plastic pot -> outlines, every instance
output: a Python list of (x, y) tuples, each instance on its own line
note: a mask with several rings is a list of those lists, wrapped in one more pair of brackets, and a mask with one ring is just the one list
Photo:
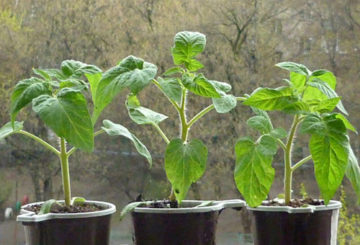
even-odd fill
[(261, 206), (254, 208), (247, 208), (252, 212), (254, 239), (254, 244), (257, 245), (326, 245), (336, 245), (337, 235), (337, 230), (339, 211), (341, 207), (341, 203), (337, 201), (330, 201), (329, 205), (312, 206), (312, 205), (302, 208), (294, 208), (287, 206)]
[(134, 243), (137, 245), (188, 245), (214, 245), (216, 237), (216, 228), (218, 217), (221, 211), (226, 208), (241, 208), (245, 206), (245, 202), (241, 200), (214, 201), (210, 205), (203, 207), (195, 207), (204, 202), (202, 201), (191, 201), (183, 201), (180, 208), (154, 208), (138, 207), (132, 212), (132, 216), (134, 228)]
[(100, 211), (83, 213), (67, 213), (63, 214), (57, 213), (50, 213), (42, 215), (37, 215), (33, 212), (28, 211), (23, 208), (36, 204), (42, 204), (43, 202), (29, 204), (22, 207), (20, 214), (17, 218), (17, 221), (22, 222), (25, 232), (26, 245), (105, 245), (109, 245), (110, 226), (111, 216), (116, 210), (116, 206), (110, 203), (95, 201), (86, 201), (90, 203), (106, 208)]

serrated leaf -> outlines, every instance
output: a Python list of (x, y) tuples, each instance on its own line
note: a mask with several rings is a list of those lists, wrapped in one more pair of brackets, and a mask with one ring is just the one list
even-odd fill
[(117, 94), (125, 88), (129, 88), (133, 94), (136, 94), (149, 84), (156, 75), (157, 71), (157, 67), (150, 63), (146, 62), (139, 58), (132, 56), (128, 56), (123, 60), (116, 66), (110, 69), (103, 74), (102, 78), (99, 83), (96, 92), (95, 107), (93, 115), (93, 121), (96, 121), (101, 112), (114, 98)]
[(172, 48), (172, 54), (175, 65), (185, 65), (185, 67), (191, 71), (194, 71), (198, 69), (202, 68), (202, 64), (193, 58), (198, 54), (203, 51), (206, 45), (206, 38), (203, 34), (196, 32), (183, 31), (176, 34), (174, 40), (174, 45)]
[(71, 205), (75, 206), (78, 205), (83, 205), (86, 201), (86, 199), (82, 197), (73, 197), (71, 200)]
[(127, 107), (130, 118), (136, 123), (140, 125), (145, 124), (158, 124), (168, 118), (167, 116), (157, 112), (153, 111), (150, 109), (140, 106), (135, 106), (131, 105), (129, 106), (127, 102)]
[(15, 121), (13, 125), (13, 127), (11, 122), (6, 123), (5, 125), (0, 128), (0, 140), (5, 138), (23, 129), (23, 122), (19, 122)]
[(318, 112), (321, 113), (332, 112), (336, 107), (339, 102), (340, 102), (341, 98), (339, 97), (335, 97), (333, 98), (319, 101), (317, 105), (313, 107), (313, 110)]
[(270, 133), (271, 136), (275, 138), (282, 139), (287, 137), (287, 131), (285, 129), (281, 128), (275, 128), (277, 129), (273, 129)]
[(53, 199), (51, 199), (43, 203), (39, 212), (38, 215), (42, 215), (50, 213), (51, 211), (52, 206), (57, 203), (57, 201)]
[(219, 113), (226, 113), (230, 111), (237, 106), (237, 98), (232, 95), (224, 95), (220, 98), (212, 98), (213, 103), (216, 111)]
[(287, 104), (289, 105), (284, 106), (283, 110), (285, 113), (294, 114), (305, 114), (311, 111), (309, 105), (306, 103), (302, 101), (296, 101), (292, 103)]
[(180, 84), (180, 82), (178, 78), (170, 78), (164, 79), (160, 77), (159, 76), (158, 81), (162, 89), (166, 95), (167, 96), (179, 104), (181, 103), (182, 92), (182, 88)]
[(184, 72), (182, 71), (184, 70), (180, 67), (174, 67), (170, 68), (163, 73), (163, 76), (170, 76), (176, 74)]
[(311, 73), (309, 69), (305, 66), (304, 65), (292, 62), (282, 62), (275, 65), (278, 67), (287, 70), (291, 72), (297, 73), (300, 74), (307, 76), (311, 75)]
[(276, 154), (278, 149), (278, 146), (276, 140), (272, 137), (268, 135), (263, 135), (262, 137), (261, 135), (260, 141), (257, 147), (258, 147), (259, 151), (260, 152), (264, 155), (270, 155), (272, 156)]
[(119, 124), (114, 123), (109, 120), (104, 120), (103, 123), (104, 126), (102, 128), (108, 135), (113, 136), (122, 136), (128, 138), (133, 144), (137, 150), (139, 154), (146, 158), (151, 167), (152, 163), (152, 160), (151, 155), (144, 144), (133, 134), (126, 128), (123, 126)]
[(240, 192), (244, 197), (247, 203), (251, 207), (255, 207), (261, 204), (263, 200), (265, 200), (269, 192), (274, 179), (275, 173), (274, 169), (271, 165), (273, 159), (272, 155), (264, 155), (261, 151), (258, 146), (252, 139), (248, 138), (241, 138), (237, 143), (235, 147), (236, 159), (236, 164), (234, 173), (234, 177), (237, 187)]
[(315, 114), (310, 114), (306, 116), (302, 122), (300, 128), (300, 133), (310, 133), (308, 134), (320, 133), (320, 134), (325, 131), (326, 127), (325, 123), (324, 122), (321, 117)]
[(186, 144), (185, 145), (181, 139), (173, 139), (168, 145), (166, 149), (165, 156), (165, 166), (166, 174), (173, 187), (177, 201), (180, 203), (185, 198), (189, 188), (190, 188), (191, 184), (197, 181), (204, 174), (206, 166), (207, 158), (208, 153), (207, 148), (201, 140), (195, 139)]
[(253, 117), (252, 117), (247, 120), (247, 124), (252, 128), (258, 131), (262, 134), (265, 134), (270, 133), (271, 129), (272, 131), (272, 127), (271, 123), (266, 117), (262, 116), (255, 116)]
[(66, 139), (67, 142), (77, 148), (87, 151), (92, 151), (94, 146), (94, 140), (93, 127), (87, 107), (87, 103), (85, 98), (79, 91), (73, 90), (70, 88), (64, 88), (54, 97), (47, 95), (42, 95), (33, 100), (33, 109), (45, 123), (48, 126), (55, 132), (57, 136)]
[(262, 110), (282, 110), (291, 103), (292, 103), (298, 100), (293, 95), (293, 90), (289, 87), (281, 87), (276, 89), (264, 88), (259, 88), (254, 91), (249, 98), (246, 99), (243, 104), (250, 106), (255, 107)]
[(336, 119), (337, 118), (343, 121), (344, 124), (346, 128), (356, 133), (356, 134), (358, 133), (356, 129), (355, 128), (345, 116), (341, 114), (337, 113), (336, 115)]
[(318, 131), (312, 133), (309, 145), (310, 152), (314, 163), (315, 176), (322, 196), (326, 205), (331, 199), (340, 185), (346, 170), (348, 163), (348, 147), (349, 141), (346, 133), (346, 129), (342, 121), (332, 116), (323, 118), (323, 119), (326, 126), (321, 133), (319, 129)]
[(360, 169), (357, 158), (356, 157), (350, 145), (348, 146), (349, 150), (349, 157), (348, 164), (346, 170), (346, 175), (347, 177), (350, 181), (357, 195), (358, 199), (358, 203), (360, 203)]
[(223, 82), (221, 82), (213, 80), (208, 80), (220, 94), (222, 91), (223, 93), (227, 93), (231, 91), (232, 88), (230, 84)]
[(293, 72), (290, 72), (290, 83), (297, 89), (301, 92), (303, 88), (305, 85), (307, 77), (306, 75), (301, 74)]
[[(329, 98), (329, 99), (333, 98), (337, 98), (338, 96), (336, 92), (333, 89), (328, 83), (316, 78), (309, 82), (308, 81), (308, 85), (319, 90), (322, 94), (326, 96), (323, 100)], [(302, 98), (309, 99), (314, 99), (319, 98), (319, 94), (313, 91), (314, 92), (308, 92), (310, 91), (309, 88), (305, 90), (304, 97)], [(348, 114), (341, 101), (339, 101), (337, 105), (337, 107), (340, 111), (346, 115), (348, 115)]]
[(198, 95), (205, 97), (214, 98), (219, 98), (222, 96), (221, 95), (212, 82), (209, 81), (203, 74), (199, 74), (193, 77), (194, 76), (187, 75), (185, 74), (182, 79), (182, 82), (185, 87), (190, 91), (195, 94)]
[(10, 110), (11, 114), (11, 121), (14, 122), (19, 111), (30, 103), (32, 102), (32, 100), (40, 96), (41, 95), (51, 95), (52, 93), (50, 89), (49, 88), (49, 84), (44, 81), (40, 79), (36, 78), (32, 78), (26, 79), (21, 81), (17, 83), (13, 91), (11, 98), (11, 106)]
[(94, 65), (85, 64), (85, 63), (79, 61), (71, 60), (64, 60), (61, 64), (61, 70), (63, 74), (67, 77), (72, 77), (79, 78), (83, 75), (88, 74), (95, 74), (103, 72), (101, 70), (101, 69)]

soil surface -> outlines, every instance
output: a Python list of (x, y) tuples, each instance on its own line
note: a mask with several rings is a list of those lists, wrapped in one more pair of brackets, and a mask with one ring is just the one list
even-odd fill
[(280, 200), (271, 200), (268, 202), (262, 204), (262, 205), (267, 206), (290, 206), (294, 208), (296, 208), (305, 207), (309, 205), (317, 206), (324, 205), (324, 201), (323, 200), (308, 198), (304, 199), (295, 199), (291, 200), (290, 204), (286, 205), (285, 203), (281, 202), (278, 201)]
[(178, 202), (177, 201), (163, 200), (157, 200), (147, 204), (141, 205), (141, 207), (148, 208), (179, 208)]
[[(52, 205), (50, 212), (53, 213), (82, 213), (98, 211), (104, 210), (104, 207), (99, 206), (95, 204), (84, 204), (72, 206), (69, 207), (58, 204), (54, 204), (56, 205)], [(31, 211), (36, 213), (37, 214), (38, 214), (40, 210), (42, 205), (38, 204), (34, 205), (32, 205), (25, 208), (25, 210)]]

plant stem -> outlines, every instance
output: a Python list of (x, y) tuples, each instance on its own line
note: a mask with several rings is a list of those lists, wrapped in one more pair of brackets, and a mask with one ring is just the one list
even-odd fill
[(71, 200), (71, 195), (70, 178), (69, 169), (68, 158), (69, 156), (66, 151), (66, 144), (64, 139), (62, 138), (60, 138), (60, 154), (61, 168), (62, 174), (63, 188), (65, 199), (65, 204), (66, 206), (70, 206)]
[(22, 130), (21, 130), (17, 132), (21, 134), (22, 134), (31, 138), (44, 146), (51, 151), (55, 153), (55, 154), (59, 156), (60, 154), (60, 152), (58, 150), (48, 143), (40, 138), (26, 131)]
[(188, 134), (189, 128), (189, 127), (186, 120), (186, 89), (183, 89), (182, 95), (181, 106), (179, 111), (179, 115), (181, 120), (181, 138), (184, 143), (187, 141)]
[(293, 172), (298, 168), (307, 162), (312, 159), (312, 155), (310, 155), (306, 157), (301, 160), (292, 166), (292, 172)]
[(286, 146), (281, 139), (276, 139), (280, 146), (284, 151), (286, 150)]
[(151, 124), (156, 128), (159, 133), (166, 143), (166, 144), (170, 144), (168, 143), (170, 142), (168, 138), (159, 126), (159, 125), (155, 123)]
[(286, 204), (287, 205), (290, 203), (291, 199), (292, 179), (292, 172), (291, 155), (293, 142), (299, 120), (298, 121), (299, 116), (297, 114), (294, 118), (286, 144), (285, 155), (285, 171), (284, 176), (285, 174), (284, 181), (285, 205)]

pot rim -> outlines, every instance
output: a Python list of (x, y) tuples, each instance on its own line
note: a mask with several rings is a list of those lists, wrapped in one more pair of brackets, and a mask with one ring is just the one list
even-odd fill
[[(116, 212), (116, 207), (114, 204), (106, 202), (86, 200), (86, 203), (93, 204), (95, 204), (102, 207), (106, 207), (106, 209), (92, 212), (76, 213), (51, 213), (40, 215), (36, 215), (35, 212), (25, 210), (26, 207), (33, 205), (39, 204), (43, 204), (45, 202), (37, 202), (28, 204), (21, 207), (20, 215), (17, 216), (17, 221), (20, 222), (40, 222), (48, 220), (57, 219), (68, 219), (85, 218), (89, 218), (103, 216), (110, 215)], [(58, 201), (61, 202), (65, 202), (63, 201)]]
[[(341, 201), (331, 200), (330, 201), (328, 205), (309, 205), (306, 207), (295, 208), (290, 206), (267, 206), (261, 205), (257, 207), (253, 208), (248, 206), (246, 206), (247, 209), (251, 211), (274, 212), (278, 212), (297, 213), (313, 213), (319, 211), (333, 210), (340, 209), (342, 206)], [(270, 201), (264, 201), (266, 203)]]
[[(179, 208), (154, 208), (140, 207), (136, 207), (133, 211), (133, 212), (138, 213), (146, 213), (169, 214), (176, 214), (193, 213), (197, 213), (210, 212), (219, 211), (226, 208), (241, 208), (246, 206), (246, 205), (245, 201), (238, 199), (232, 199), (230, 200), (221, 200), (217, 201), (211, 200), (207, 201), (195, 200), (184, 200), (183, 199), (182, 204), (188, 205), (191, 207)], [(199, 207), (196, 206), (205, 202), (213, 202), (207, 206)]]

